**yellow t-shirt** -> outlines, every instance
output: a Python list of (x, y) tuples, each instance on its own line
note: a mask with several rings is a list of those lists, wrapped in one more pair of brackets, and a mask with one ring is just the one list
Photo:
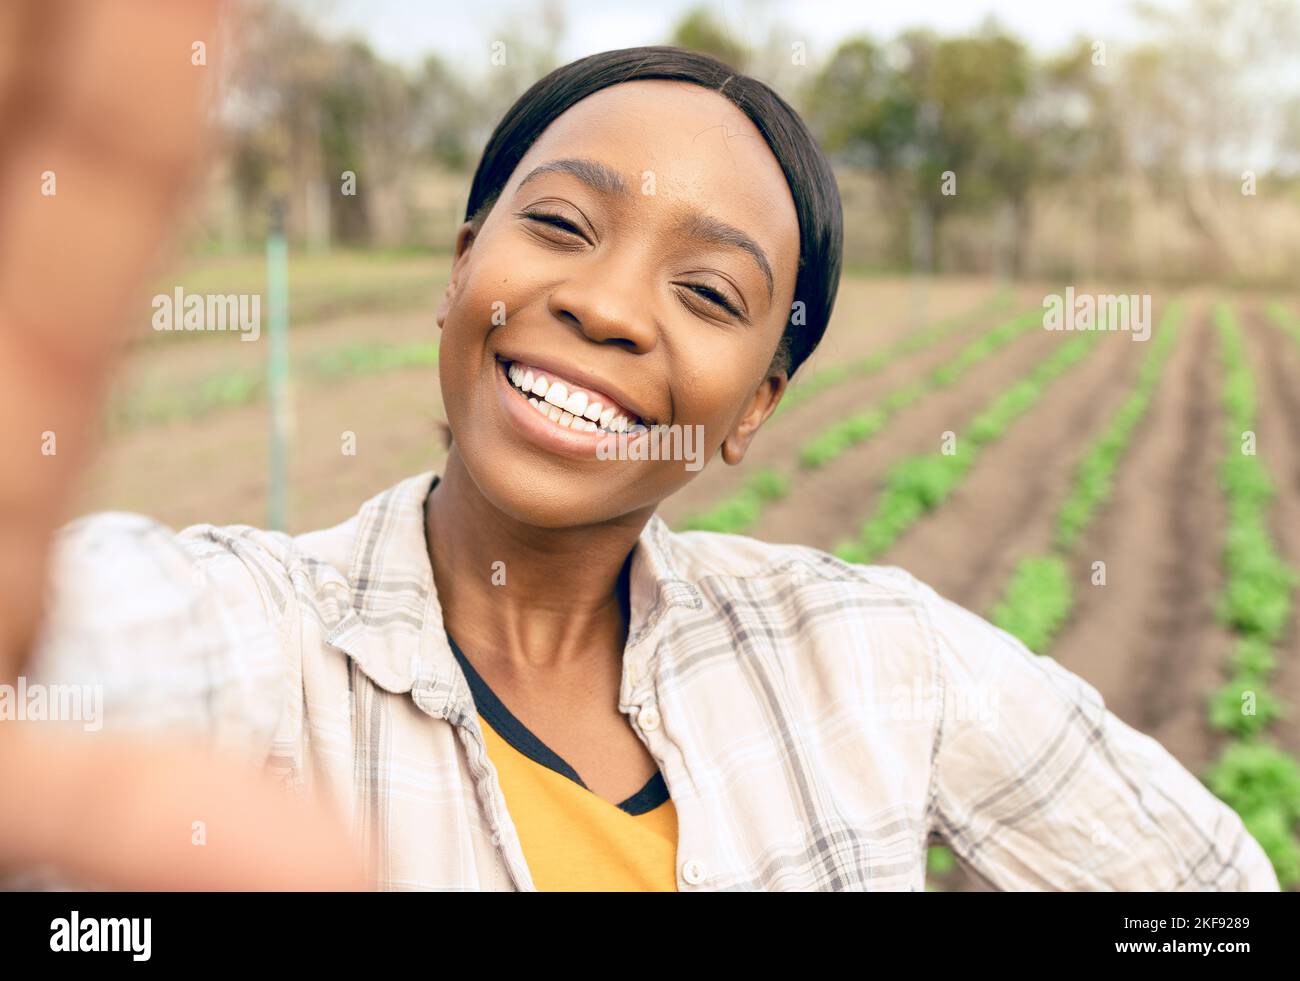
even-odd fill
[(471, 687), (490, 759), (495, 768), (535, 884), (540, 891), (676, 891), (677, 815), (661, 773), (656, 773), (640, 791), (616, 805), (587, 789), (577, 772), (526, 728), (493, 693), (448, 634), (451, 646)]

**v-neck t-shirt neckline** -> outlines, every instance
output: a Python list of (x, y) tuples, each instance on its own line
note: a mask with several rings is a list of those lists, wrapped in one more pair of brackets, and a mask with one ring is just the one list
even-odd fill
[[(448, 641), (454, 655), (464, 672), (478, 712), (497, 734), (516, 750), (533, 761), (566, 777), (586, 789), (590, 790), (575, 769), (543, 742), (514, 715), (496, 695), (462, 652), (448, 630)], [(661, 772), (657, 771), (641, 789), (615, 806), (632, 815), (645, 814), (669, 800), (668, 788)]]

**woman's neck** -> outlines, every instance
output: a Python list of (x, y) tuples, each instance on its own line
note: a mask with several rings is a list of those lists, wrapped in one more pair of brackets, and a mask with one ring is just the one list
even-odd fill
[(453, 443), (440, 479), (426, 502), (425, 525), (431, 565), (446, 627), (466, 651), (489, 652), (521, 670), (558, 666), (613, 651), (621, 654), (628, 628), (629, 556), (653, 510), (626, 515), (614, 522), (565, 528), (541, 528), (519, 522), (484, 499)]

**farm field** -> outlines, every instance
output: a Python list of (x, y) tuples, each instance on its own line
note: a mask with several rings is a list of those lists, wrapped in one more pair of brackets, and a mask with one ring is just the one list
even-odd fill
[[(1042, 329), (1042, 298), (1059, 285), (947, 278), (920, 285), (900, 277), (850, 277), (845, 279), (828, 336), (738, 468), (714, 460), (660, 512), (674, 528), (712, 528), (830, 550), (854, 561), (901, 566), (946, 596), (1001, 625), (1090, 682), (1120, 719), (1155, 738), (1241, 812), (1292, 889), (1300, 884), (1300, 578), (1300, 298), (1196, 290), (1154, 293), (1152, 337), (1138, 344), (1127, 331), (1070, 333)], [(262, 346), (229, 336), (154, 340), (131, 355), (108, 425), (105, 447), (87, 482), (81, 510), (121, 509), (148, 513), (175, 527), (197, 522), (265, 524), (268, 424), (258, 361)], [(302, 531), (344, 520), (367, 497), (407, 475), (440, 465), (443, 453), (434, 424), (441, 418), (431, 287), (428, 305), (381, 311), (349, 310), (292, 331), (294, 430), (290, 461), (289, 531)], [(933, 888), (989, 888), (940, 848), (932, 851)], [(403, 289), (415, 293), (413, 260), (404, 259)], [(355, 433), (356, 455), (340, 452), (344, 432)], [(1075, 282), (1075, 293), (1127, 290)], [(1257, 714), (1242, 714), (1243, 692), (1257, 699)], [(1255, 454), (1241, 453), (1244, 432), (1253, 433)]]

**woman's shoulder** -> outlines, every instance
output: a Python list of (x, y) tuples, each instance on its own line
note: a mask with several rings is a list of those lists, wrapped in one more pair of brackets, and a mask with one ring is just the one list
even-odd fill
[(911, 639), (958, 670), (979, 670), (993, 661), (1012, 662), (1037, 672), (1039, 659), (1014, 636), (968, 608), (939, 593), (933, 586), (900, 566), (851, 563), (827, 551), (803, 544), (769, 542), (742, 535), (705, 531), (665, 532), (663, 539), (676, 575), (698, 589), (710, 606), (737, 600), (750, 609), (755, 603), (765, 605), (765, 619), (783, 617), (813, 632), (823, 623), (863, 628), (869, 636), (882, 632), (894, 640)]
[(101, 693), (105, 719), (115, 727), (209, 727), (219, 738), (261, 754), (278, 718), (284, 663), (276, 617), (286, 592), (278, 579), (275, 534), (251, 528), (193, 525), (177, 531), (157, 519), (131, 512), (101, 511), (75, 519), (60, 528), (52, 544), (41, 632), (33, 646), (29, 671), (38, 680), (89, 685)]
[(832, 586), (894, 599), (901, 603), (928, 602), (935, 594), (928, 585), (901, 567), (889, 565), (868, 565), (848, 562), (827, 551), (799, 543), (775, 543), (739, 534), (704, 531), (670, 531), (665, 526), (664, 539), (677, 574), (688, 581), (771, 580), (790, 588)]
[(277, 615), (290, 589), (296, 566), (313, 560), (292, 535), (243, 524), (198, 523), (176, 528), (145, 514), (121, 511), (100, 511), (74, 519), (59, 529), (52, 544), (49, 592), (63, 600), (59, 607), (100, 609), (115, 622), (127, 618), (158, 622), (172, 611), (179, 617), (200, 607), (217, 607), (231, 612), (259, 606), (265, 614)]
[(417, 475), (375, 496), (349, 517), (333, 526), (296, 534), (239, 523), (202, 522), (174, 528), (153, 517), (128, 511), (99, 511), (71, 520), (59, 529), (53, 544), (51, 577), (54, 588), (62, 592), (135, 597), (132, 604), (147, 616), (147, 608), (174, 594), (180, 602), (198, 592), (233, 610), (255, 601), (274, 617), (295, 594), (316, 601), (347, 594), (361, 541), (378, 545), (381, 552), (402, 551), (404, 560), (423, 550), (419, 503), (428, 486), (428, 475)]
[(198, 522), (176, 528), (146, 514), (123, 511), (100, 511), (77, 517), (59, 528), (54, 543), (56, 553), (65, 560), (109, 559), (119, 562), (206, 564), (233, 557), (270, 575), (287, 571), (296, 561), (322, 563), (346, 572), (355, 536), (355, 516), (335, 526), (297, 534), (240, 523)]

